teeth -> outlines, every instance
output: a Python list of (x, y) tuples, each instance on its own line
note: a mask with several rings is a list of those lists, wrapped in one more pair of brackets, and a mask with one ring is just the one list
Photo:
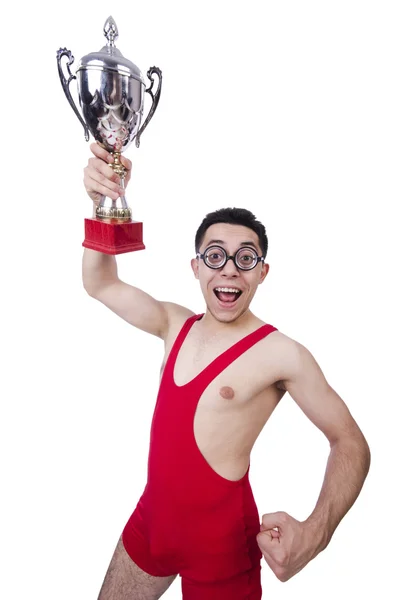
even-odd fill
[(224, 292), (226, 292), (236, 293), (240, 292), (240, 290), (235, 288), (218, 287), (214, 289), (217, 291)]

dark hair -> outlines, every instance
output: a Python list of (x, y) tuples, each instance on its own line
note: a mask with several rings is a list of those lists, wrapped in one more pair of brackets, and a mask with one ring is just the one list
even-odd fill
[(261, 222), (257, 220), (254, 214), (248, 210), (243, 208), (232, 208), (223, 208), (207, 214), (197, 230), (195, 238), (195, 247), (196, 253), (198, 252), (207, 230), (211, 225), (219, 223), (227, 223), (237, 225), (241, 225), (251, 229), (258, 235), (261, 250), (264, 257), (266, 257), (268, 246), (268, 240), (265, 227)]

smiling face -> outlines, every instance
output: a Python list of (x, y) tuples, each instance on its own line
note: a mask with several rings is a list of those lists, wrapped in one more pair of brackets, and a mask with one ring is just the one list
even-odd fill
[[(209, 268), (202, 259), (194, 258), (191, 263), (195, 276), (199, 280), (201, 288), (208, 310), (217, 321), (228, 323), (235, 321), (247, 311), (259, 284), (263, 282), (269, 270), (269, 265), (260, 261), (253, 269), (246, 271), (237, 268), (232, 260), (228, 260), (224, 266), (218, 269)], [(198, 252), (203, 253), (210, 246), (217, 245), (225, 249), (228, 255), (234, 255), (241, 247), (248, 246), (255, 249), (259, 257), (262, 255), (257, 234), (248, 227), (226, 223), (218, 223), (208, 227)], [(221, 292), (218, 288), (233, 290), (239, 290), (239, 294)]]

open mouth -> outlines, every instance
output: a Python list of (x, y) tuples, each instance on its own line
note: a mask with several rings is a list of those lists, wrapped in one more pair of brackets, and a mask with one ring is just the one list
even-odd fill
[(242, 295), (242, 291), (237, 288), (218, 287), (213, 290), (215, 294), (219, 301), (223, 304), (232, 304), (237, 301), (237, 299)]

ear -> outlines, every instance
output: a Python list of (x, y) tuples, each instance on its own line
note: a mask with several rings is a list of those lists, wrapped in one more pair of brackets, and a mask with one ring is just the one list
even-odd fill
[(259, 284), (263, 283), (270, 269), (270, 265), (266, 263), (263, 263), (262, 268)]
[(198, 265), (198, 261), (196, 258), (192, 258), (194, 259), (191, 259), (191, 266), (196, 279), (199, 279), (199, 275), (198, 270), (199, 269)]

